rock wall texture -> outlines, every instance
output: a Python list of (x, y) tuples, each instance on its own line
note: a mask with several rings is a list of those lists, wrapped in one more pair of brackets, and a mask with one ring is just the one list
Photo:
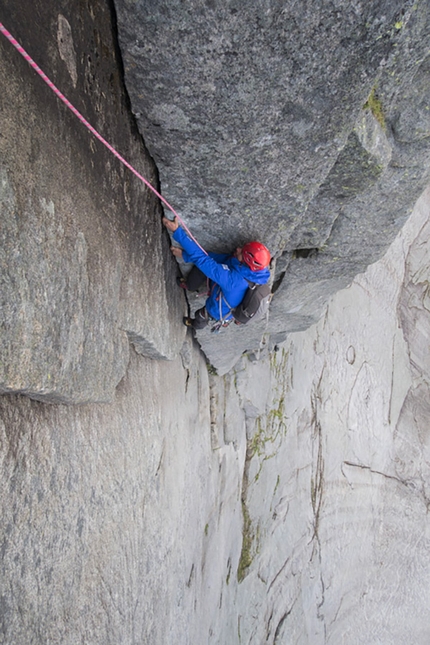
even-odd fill
[[(226, 250), (255, 237), (267, 244), (276, 258), (273, 268), (275, 291), (267, 332), (275, 345), (290, 332), (304, 329), (317, 320), (328, 297), (383, 254), (429, 180), (428, 47), (430, 14), (427, 0), (373, 0), (367, 3), (322, 1), (299, 2), (272, 0), (245, 3), (198, 0), (189, 3), (115, 0), (127, 86), (139, 127), (159, 169), (163, 193), (187, 221), (202, 244), (212, 250)], [(262, 331), (250, 330), (245, 334), (225, 334), (221, 344), (208, 334), (198, 336), (206, 355), (221, 374), (227, 372), (244, 350), (258, 349)]]
[[(430, 576), (425, 564), (429, 545), (429, 506), (428, 431), (430, 310), (428, 305), (430, 192), (426, 191), (409, 221), (384, 258), (331, 300), (321, 321), (305, 333), (293, 334), (274, 356), (264, 361), (268, 375), (264, 378), (257, 363), (253, 365), (255, 387), (249, 387), (250, 365), (237, 372), (240, 393), (248, 437), (248, 462), (244, 506), (248, 512), (247, 550), (241, 554), (249, 568), (236, 597), (242, 643), (309, 644), (374, 643), (403, 645), (428, 642), (430, 634), (430, 613), (425, 599), (430, 589)], [(228, 633), (219, 642), (230, 642)]]
[[(185, 305), (181, 296), (168, 286), (174, 283), (176, 268), (170, 258), (166, 239), (162, 242), (159, 206), (146, 187), (124, 168), (78, 121), (3, 37), (0, 41), (1, 77), (0, 195), (2, 224), (0, 231), (0, 293), (2, 318), (0, 342), (0, 392), (22, 392), (45, 401), (79, 402), (108, 400), (127, 369), (130, 341), (139, 352), (153, 358), (172, 358), (178, 354), (185, 336), (181, 323)], [(1, 10), (1, 20), (54, 82), (94, 126), (151, 181), (157, 182), (156, 170), (139, 137), (130, 115), (122, 83), (109, 6), (105, 3), (81, 3), (73, 12), (68, 3), (16, 2), (4, 0)]]
[[(218, 246), (261, 230), (271, 245), (279, 244), (271, 324), (249, 331), (238, 329), (200, 342), (224, 376), (211, 369), (180, 320), (186, 305), (174, 282), (177, 267), (170, 256), (155, 200), (104, 151), (63, 107), (4, 39), (0, 40), (1, 113), (0, 160), (1, 211), (0, 582), (0, 645), (143, 645), (291, 645), (412, 645), (427, 645), (430, 638), (429, 520), (430, 252), (430, 192), (425, 192), (386, 255), (331, 299), (317, 325), (284, 338), (289, 329), (309, 325), (328, 294), (380, 254), (406, 216), (413, 197), (426, 178), (428, 100), (425, 3), (359, 4), (298, 3), (227, 5), (192, 3), (198, 54), (200, 24), (221, 36), (211, 40), (213, 63), (231, 58), (240, 100), (255, 75), (256, 97), (266, 44), (283, 70), (291, 63), (300, 112), (282, 75), (267, 65), (267, 89), (277, 110), (284, 88), (291, 140), (284, 145), (292, 164), (294, 147), (306, 181), (301, 190), (289, 186), (294, 170), (277, 162), (275, 131), (272, 163), (285, 175), (288, 209), (263, 227), (223, 210), (214, 226), (201, 241)], [(109, 6), (99, 2), (34, 2), (2, 0), (1, 19), (84, 114), (147, 176), (156, 182), (156, 170), (133, 125), (121, 81)], [(256, 44), (254, 75), (244, 75), (243, 53), (230, 47), (221, 18), (228, 9), (232, 23), (231, 42)], [(345, 98), (345, 115), (332, 103), (333, 120), (323, 111), (320, 132), (313, 123), (327, 97)], [(186, 36), (192, 27), (183, 4), (172, 7), (184, 15), (180, 40), (171, 37), (171, 48), (190, 48)], [(158, 103), (161, 133), (168, 123), (180, 124), (179, 111)], [(295, 147), (308, 128), (327, 151)], [(162, 34), (157, 22), (163, 4), (145, 4), (154, 33)], [(315, 237), (306, 238), (306, 219), (319, 206)], [(326, 36), (335, 62), (323, 65), (320, 38)], [(296, 29), (297, 51), (273, 29), (278, 24), (281, 35)], [(379, 99), (361, 110), (377, 76)], [(233, 92), (212, 83), (203, 57), (200, 66), (222, 99)], [(383, 106), (386, 129), (374, 122), (378, 104)], [(122, 4), (137, 19), (143, 4)], [(219, 347), (230, 347), (229, 356), (221, 363)], [(258, 148), (269, 166), (270, 147)], [(313, 84), (320, 73), (322, 102)], [(219, 147), (230, 141), (218, 128)], [(341, 79), (354, 79), (344, 94)], [(164, 31), (169, 31), (169, 10), (165, 9)], [(231, 139), (232, 156), (243, 152)], [(270, 190), (275, 186), (274, 175), (266, 177)], [(203, 225), (189, 217), (203, 236)]]
[(5, 645), (74, 645), (79, 641), (96, 645), (179, 645), (201, 643), (212, 645), (320, 645), (336, 644), (427, 645), (430, 633), (429, 597), (429, 470), (428, 411), (430, 372), (428, 345), (430, 320), (428, 307), (430, 194), (426, 194), (387, 256), (332, 299), (320, 323), (305, 332), (294, 334), (279, 349), (256, 362), (244, 356), (235, 370), (223, 377), (208, 374), (207, 365), (189, 336), (175, 362), (155, 361), (132, 353), (129, 368), (111, 404), (47, 405), (20, 395), (0, 396), (0, 505), (1, 511), (0, 642)]

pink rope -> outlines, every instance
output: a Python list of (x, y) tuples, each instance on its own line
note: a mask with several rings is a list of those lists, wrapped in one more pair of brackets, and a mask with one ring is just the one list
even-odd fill
[(0, 31), (10, 42), (53, 91), (58, 97), (76, 116), (96, 138), (100, 140), (109, 150), (155, 194), (178, 219), (189, 236), (207, 256), (207, 252), (203, 249), (191, 233), (179, 215), (163, 196), (151, 185), (149, 181), (134, 168), (125, 158), (121, 156), (109, 142), (101, 136), (98, 132), (69, 101), (46, 75), (30, 56), (12, 35), (4, 26), (0, 21)]

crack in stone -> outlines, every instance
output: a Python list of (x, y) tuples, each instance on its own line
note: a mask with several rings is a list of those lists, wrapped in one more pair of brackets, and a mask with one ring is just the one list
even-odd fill
[(394, 475), (390, 475), (379, 470), (373, 469), (369, 466), (348, 461), (344, 461), (343, 464), (348, 466), (365, 470), (369, 471), (370, 473), (379, 475), (387, 479), (392, 480), (400, 484), (410, 491), (414, 493), (418, 493), (427, 509), (430, 510), (430, 499), (428, 498), (423, 490), (419, 490), (414, 482), (406, 480)]
[(267, 592), (269, 593), (274, 584), (278, 578), (284, 570), (288, 563), (289, 563), (291, 559), (292, 558), (288, 557), (275, 576), (269, 586)]
[(369, 466), (348, 461), (342, 461), (345, 465), (362, 469), (367, 470), (372, 473), (380, 475), (388, 479), (394, 480), (410, 488), (415, 488), (409, 484), (405, 481), (396, 476), (387, 474), (377, 470), (373, 469)]
[(319, 543), (318, 529), (323, 497), (323, 492), (324, 478), (323, 474), (324, 470), (324, 464), (322, 446), (322, 430), (321, 425), (318, 419), (318, 401), (321, 401), (320, 387), (323, 373), (322, 371), (316, 388), (311, 400), (312, 416), (311, 422), (313, 430), (313, 440), (318, 442), (317, 449), (314, 472), (311, 477), (311, 501), (314, 518), (314, 532), (312, 539), (316, 538), (317, 542)]
[(323, 623), (324, 635), (324, 640), (326, 640), (327, 628), (324, 615), (321, 610), (325, 602), (325, 585), (322, 572), (322, 557), (321, 544), (319, 536), (319, 529), (320, 517), (323, 503), (324, 483), (324, 466), (323, 451), (322, 428), (318, 418), (318, 404), (322, 403), (321, 385), (323, 377), (325, 366), (323, 366), (311, 399), (312, 418), (311, 422), (312, 426), (312, 440), (317, 443), (317, 451), (315, 460), (313, 466), (313, 472), (311, 478), (311, 501), (314, 517), (313, 534), (311, 540), (314, 543), (311, 556), (311, 562), (316, 554), (319, 565), (319, 579), (321, 587), (321, 600), (317, 604), (317, 618)]
[[(289, 610), (286, 611), (278, 622), (274, 635), (273, 641), (273, 645), (277, 645), (281, 629), (285, 621), (291, 613), (294, 607), (297, 600), (298, 599), (295, 599)], [(270, 632), (269, 631), (266, 638), (266, 642), (268, 642), (270, 636)]]

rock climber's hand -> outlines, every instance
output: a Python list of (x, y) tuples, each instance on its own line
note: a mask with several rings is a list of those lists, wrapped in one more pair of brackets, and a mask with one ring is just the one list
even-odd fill
[[(170, 232), (174, 232), (178, 229), (179, 225), (178, 221), (176, 215), (173, 221), (165, 217), (163, 217), (162, 221), (164, 225)], [(171, 251), (174, 256), (179, 259), (182, 259), (182, 249), (174, 246), (172, 246)]]
[(176, 215), (173, 221), (165, 217), (164, 216), (162, 220), (164, 225), (170, 232), (174, 232), (178, 229), (179, 225)]
[(172, 254), (176, 257), (180, 259), (182, 259), (182, 249), (172, 246), (171, 249)]

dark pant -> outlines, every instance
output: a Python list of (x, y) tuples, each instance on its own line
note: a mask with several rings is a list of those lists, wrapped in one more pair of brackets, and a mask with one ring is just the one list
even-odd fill
[(208, 325), (209, 321), (209, 316), (207, 311), (205, 307), (203, 307), (195, 312), (195, 317), (192, 321), (192, 327), (197, 330), (203, 329)]
[(185, 282), (187, 289), (191, 291), (198, 291), (203, 285), (207, 281), (207, 277), (205, 275), (198, 267), (194, 265), (188, 275)]
[[(192, 291), (197, 291), (207, 282), (207, 278), (203, 272), (196, 266), (193, 266), (187, 277), (185, 282), (187, 290)], [(192, 327), (197, 330), (205, 328), (209, 322), (209, 316), (205, 307), (203, 307), (195, 312), (195, 317), (192, 321)]]

